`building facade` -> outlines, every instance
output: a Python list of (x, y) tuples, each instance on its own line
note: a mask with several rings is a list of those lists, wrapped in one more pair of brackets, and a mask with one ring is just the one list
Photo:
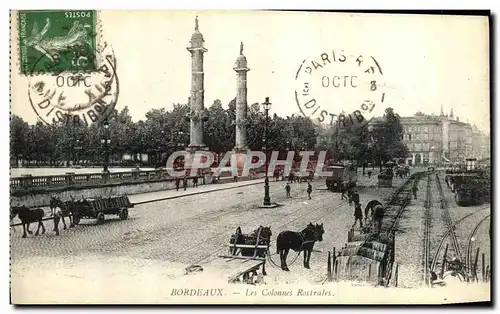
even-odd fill
[(490, 158), (491, 155), (490, 150), (490, 138), (488, 135), (484, 135), (478, 128), (474, 126), (472, 130), (472, 157), (474, 157), (480, 160), (488, 158)]
[(475, 157), (478, 158), (487, 153), (485, 157), (489, 156), (489, 151), (485, 142), (489, 144), (489, 140), (485, 140), (485, 136), (478, 131), (474, 132), (471, 125), (460, 121), (459, 117), (453, 117), (453, 109), (449, 115), (444, 115), (441, 108), (441, 115), (427, 115), (419, 112), (410, 117), (402, 117), (401, 121), (404, 131), (404, 142), (407, 146), (411, 155), (406, 159), (406, 163), (412, 165), (435, 164), (450, 162), (455, 163), (462, 162), (467, 158)]

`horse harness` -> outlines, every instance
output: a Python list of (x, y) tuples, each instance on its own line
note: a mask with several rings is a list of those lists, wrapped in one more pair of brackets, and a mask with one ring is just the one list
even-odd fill
[[(302, 249), (305, 244), (312, 243), (316, 242), (318, 240), (306, 240), (305, 236), (304, 235), (302, 230), (301, 232), (299, 232), (300, 237), (301, 235), (302, 242), (301, 246), (299, 250), (299, 252), (303, 250)], [(313, 232), (316, 234), (316, 233), (314, 230)]]

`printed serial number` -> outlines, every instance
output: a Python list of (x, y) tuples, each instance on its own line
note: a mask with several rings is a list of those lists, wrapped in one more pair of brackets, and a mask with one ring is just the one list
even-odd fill
[(91, 16), (91, 12), (89, 11), (85, 12), (65, 12), (65, 18), (86, 18), (84, 17), (90, 18)]

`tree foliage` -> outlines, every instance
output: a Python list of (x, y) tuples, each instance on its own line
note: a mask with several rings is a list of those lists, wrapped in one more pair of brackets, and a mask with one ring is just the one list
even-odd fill
[[(361, 164), (374, 161), (380, 164), (393, 159), (408, 156), (408, 150), (403, 141), (403, 130), (399, 116), (391, 108), (387, 108), (383, 116), (372, 120), (369, 124), (362, 127), (340, 127), (335, 124), (327, 130), (314, 125), (310, 119), (299, 115), (281, 117), (275, 114), (268, 117), (267, 143), (263, 143), (267, 115), (257, 102), (248, 106), (246, 121), (240, 122), (246, 124), (247, 130), (248, 148), (252, 150), (262, 150), (265, 145), (269, 150), (290, 151), (313, 150), (326, 150), (329, 157), (338, 160), (352, 160)], [(10, 126), (11, 163), (15, 164), (20, 160), (51, 165), (61, 165), (75, 162), (102, 163), (105, 151), (101, 141), (105, 135), (103, 125), (79, 126), (69, 126), (61, 124), (48, 125), (38, 122), (31, 126), (20, 117), (12, 115)], [(127, 107), (115, 112), (108, 118), (109, 128), (111, 159), (119, 163), (127, 153), (136, 163), (138, 154), (149, 154), (150, 163), (156, 165), (175, 151), (185, 147), (189, 144), (189, 106), (185, 104), (174, 104), (173, 110), (153, 109), (146, 113), (144, 120), (134, 122)], [(236, 122), (236, 100), (232, 99), (225, 110), (221, 100), (217, 100), (207, 109), (208, 119), (204, 123), (204, 141), (211, 151), (223, 154), (234, 149)]]
[[(20, 161), (49, 165), (66, 165), (70, 162), (102, 163), (104, 156), (104, 147), (101, 141), (104, 137), (104, 128), (100, 125), (93, 125), (89, 127), (58, 124), (47, 125), (40, 122), (30, 126), (20, 117), (13, 115), (11, 119), (11, 158), (14, 163)], [(136, 156), (140, 154), (149, 154), (151, 164), (157, 164), (178, 149), (186, 147), (189, 143), (189, 106), (185, 104), (174, 104), (173, 109), (169, 111), (163, 109), (152, 109), (145, 114), (145, 119), (134, 122), (127, 107), (118, 112), (114, 112), (108, 119), (109, 127), (111, 161), (119, 162), (127, 154), (131, 155), (134, 162), (138, 161)], [(317, 131), (312, 122), (307, 118), (300, 116), (281, 117), (274, 115), (268, 117), (268, 149), (285, 151), (290, 149), (294, 150), (311, 149), (315, 147)], [(234, 98), (225, 108), (220, 100), (216, 100), (207, 110), (208, 120), (204, 122), (204, 141), (211, 151), (223, 154), (234, 149), (235, 144), (236, 114), (236, 102)], [(246, 124), (249, 150), (261, 150), (264, 145), (264, 134), (266, 118), (264, 111), (257, 102), (248, 106)]]

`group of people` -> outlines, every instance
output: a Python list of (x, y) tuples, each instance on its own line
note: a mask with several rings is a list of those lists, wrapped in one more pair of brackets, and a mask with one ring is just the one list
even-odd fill
[(347, 199), (350, 206), (354, 205), (354, 222), (352, 226), (353, 228), (359, 220), (360, 229), (363, 229), (363, 225), (367, 223), (368, 218), (371, 217), (375, 228), (376, 233), (381, 231), (383, 217), (384, 215), (384, 210), (383, 206), (379, 201), (375, 200), (368, 202), (365, 208), (365, 212), (363, 217), (362, 206), (360, 200), (360, 196), (358, 191), (353, 185), (349, 185), (344, 183), (341, 188), (341, 200)]
[[(182, 178), (183, 188), (185, 190), (187, 190), (188, 182), (187, 176)], [(181, 178), (176, 178), (175, 185), (176, 183), (176, 191), (179, 191), (180, 186)], [(198, 187), (198, 177), (193, 177), (192, 179), (193, 183), (193, 187)]]
[[(292, 197), (291, 196), (291, 187), (290, 182), (287, 182), (285, 186), (286, 196), (288, 198)], [(312, 199), (311, 196), (312, 190), (312, 186), (310, 182), (309, 183), (308, 181), (307, 186), (308, 184), (307, 189), (306, 191), (308, 195), (308, 199)]]

